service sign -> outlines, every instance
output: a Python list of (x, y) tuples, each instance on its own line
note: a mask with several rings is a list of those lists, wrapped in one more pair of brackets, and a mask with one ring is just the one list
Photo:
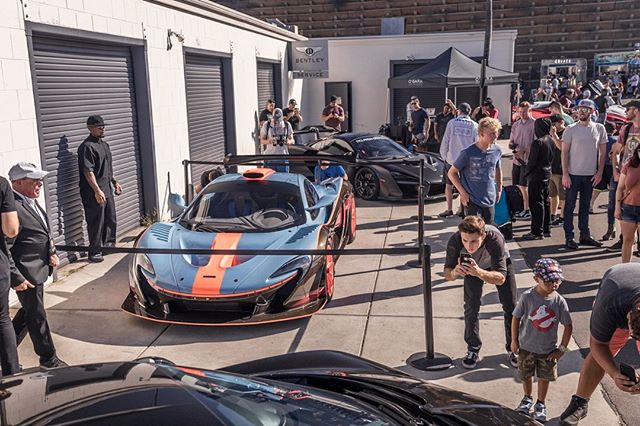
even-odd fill
[(307, 41), (300, 41), (292, 42), (292, 71), (294, 79), (325, 78), (329, 77), (328, 59), (329, 55), (328, 48), (328, 40), (309, 40)]

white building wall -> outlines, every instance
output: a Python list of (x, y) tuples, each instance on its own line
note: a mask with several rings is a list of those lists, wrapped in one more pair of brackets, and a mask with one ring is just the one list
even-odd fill
[[(24, 24), (25, 20), (33, 22), (112, 35), (146, 40), (150, 96), (156, 157), (157, 191), (161, 207), (166, 185), (166, 175), (170, 172), (172, 188), (181, 189), (184, 185), (181, 161), (189, 157), (188, 134), (183, 48), (187, 47), (232, 54), (233, 90), (235, 105), (235, 130), (238, 153), (254, 153), (253, 133), (257, 101), (256, 58), (279, 60), (285, 58), (286, 41), (208, 19), (203, 11), (191, 7), (198, 15), (185, 12), (158, 4), (179, 5), (175, 0), (161, 0), (153, 3), (142, 0), (33, 0), (22, 2), (18, 0), (1, 0), (0, 5), (0, 57), (2, 69), (2, 79), (0, 87), (0, 130), (3, 140), (0, 150), (0, 175), (6, 176), (9, 167), (18, 160), (30, 159), (38, 163), (40, 159), (32, 84)], [(300, 97), (301, 85), (290, 85), (284, 71), (282, 82), (283, 98)], [(167, 51), (167, 32), (169, 28), (185, 36), (184, 45), (172, 37), (173, 48)]]
[(37, 135), (37, 128), (27, 45), (24, 29), (24, 24), (20, 2), (16, 0), (5, 0), (0, 2), (0, 155), (0, 175), (7, 177), (8, 169), (17, 162), (26, 160), (40, 165), (40, 159)]
[[(484, 32), (461, 32), (392, 36), (329, 38), (329, 79), (305, 79), (302, 103), (302, 112), (308, 124), (319, 123), (324, 101), (324, 82), (352, 82), (352, 130), (377, 132), (380, 125), (389, 121), (389, 91), (387, 87), (387, 81), (390, 76), (390, 60), (406, 60), (410, 57), (417, 59), (433, 59), (451, 46), (455, 47), (468, 56), (475, 57), (483, 57), (484, 41)], [(513, 70), (514, 60), (514, 48), (517, 31), (513, 30), (494, 31), (490, 59), (490, 66), (509, 71)], [(503, 123), (508, 123), (510, 114), (510, 86), (494, 86), (488, 88), (488, 95), (493, 98), (500, 113), (500, 118)], [(442, 102), (444, 104), (444, 89)]]

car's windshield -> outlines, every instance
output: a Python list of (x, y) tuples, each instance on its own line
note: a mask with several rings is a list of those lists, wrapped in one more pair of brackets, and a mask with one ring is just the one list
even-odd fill
[(205, 405), (225, 424), (246, 424), (270, 426), (294, 424), (299, 425), (354, 425), (381, 426), (394, 424), (386, 416), (352, 400), (327, 392), (294, 385), (289, 386), (280, 382), (275, 383), (220, 372), (195, 370), (166, 366), (167, 373), (197, 391), (200, 396), (200, 402)]
[(394, 157), (404, 157), (411, 156), (411, 153), (399, 144), (384, 136), (377, 136), (373, 137), (367, 137), (356, 140), (355, 143), (359, 156), (365, 158)]
[(305, 220), (305, 213), (300, 191), (297, 185), (283, 182), (269, 181), (251, 181), (243, 179), (209, 184), (183, 215), (180, 220), (181, 225), (192, 230), (208, 232), (266, 232), (303, 224)]

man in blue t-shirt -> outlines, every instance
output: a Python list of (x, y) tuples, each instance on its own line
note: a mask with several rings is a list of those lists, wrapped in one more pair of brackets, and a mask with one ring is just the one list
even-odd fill
[(495, 144), (501, 128), (500, 122), (496, 119), (485, 117), (478, 123), (478, 139), (476, 143), (463, 150), (448, 172), (448, 177), (460, 194), (461, 202), (465, 209), (465, 215), (477, 215), (482, 217), (487, 224), (494, 223), (495, 205), (499, 200), (502, 190), (502, 181), (501, 160), (502, 152), (499, 146)]
[(342, 177), (345, 181), (349, 179), (343, 167), (339, 165), (331, 164), (327, 161), (324, 160), (320, 162), (320, 165), (315, 167), (314, 174), (316, 183), (319, 183), (327, 179), (337, 177)]

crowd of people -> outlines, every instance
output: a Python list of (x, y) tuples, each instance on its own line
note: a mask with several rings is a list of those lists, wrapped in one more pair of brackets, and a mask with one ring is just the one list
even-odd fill
[[(512, 172), (513, 188), (522, 198), (523, 209), (515, 214), (514, 220), (531, 220), (530, 230), (521, 237), (527, 240), (550, 238), (552, 227), (563, 227), (566, 249), (576, 250), (582, 245), (599, 248), (603, 243), (592, 236), (589, 224), (592, 195), (602, 191), (609, 191), (608, 229), (602, 240), (615, 238), (615, 220), (620, 221), (621, 239), (608, 250), (622, 250), (621, 263), (604, 274), (592, 313), (591, 326), (591, 353), (584, 361), (577, 390), (561, 417), (562, 424), (576, 424), (587, 415), (588, 401), (604, 374), (608, 374), (622, 391), (640, 395), (637, 377), (623, 374), (613, 358), (629, 339), (640, 340), (640, 281), (632, 277), (640, 271), (640, 264), (629, 263), (635, 236), (640, 230), (640, 131), (640, 100), (631, 100), (626, 105), (628, 123), (617, 126), (597, 122), (598, 107), (593, 100), (576, 98), (570, 92), (563, 101), (552, 101), (549, 117), (533, 119), (530, 104), (525, 101), (518, 105), (518, 120), (512, 125), (509, 146), (513, 153)], [(545, 402), (550, 382), (557, 378), (557, 361), (566, 353), (572, 332), (571, 318), (567, 302), (557, 291), (563, 279), (561, 266), (552, 258), (539, 259), (533, 267), (534, 285), (516, 300), (515, 277), (505, 239), (495, 221), (496, 206), (504, 200), (502, 164), (502, 151), (496, 143), (501, 127), (499, 121), (488, 115), (474, 122), (469, 104), (461, 103), (440, 131), (440, 153), (445, 163), (445, 175), (447, 208), (439, 217), (453, 217), (453, 187), (460, 195), (460, 216), (464, 218), (447, 244), (444, 274), (446, 280), (464, 279), (464, 338), (468, 351), (461, 364), (466, 368), (475, 368), (480, 359), (479, 311), (484, 284), (496, 287), (504, 313), (506, 350), (509, 363), (518, 369), (524, 395), (517, 409), (545, 422), (547, 415)], [(579, 238), (575, 238), (573, 218), (577, 203)], [(533, 397), (533, 376), (538, 378), (537, 399)], [(558, 327), (562, 323), (563, 335), (558, 340)], [(451, 106), (448, 102), (443, 114), (450, 114)]]
[[(550, 74), (542, 80), (539, 88), (532, 93), (531, 99), (535, 101), (560, 101), (562, 97), (569, 93), (575, 94), (578, 98), (590, 98), (592, 94), (587, 82), (578, 81), (575, 74), (567, 76), (554, 74)], [(600, 74), (596, 80), (601, 83), (599, 89), (603, 95), (616, 99), (619, 105), (625, 97), (637, 98), (640, 79), (639, 71), (635, 70), (627, 74), (627, 73), (616, 71), (612, 73), (606, 72)]]

